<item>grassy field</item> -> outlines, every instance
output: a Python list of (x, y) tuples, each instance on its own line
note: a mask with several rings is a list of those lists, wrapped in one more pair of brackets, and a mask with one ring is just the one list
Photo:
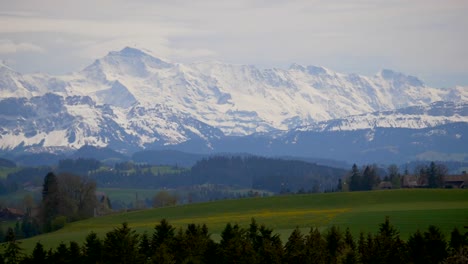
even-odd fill
[(138, 199), (152, 199), (156, 194), (159, 190), (149, 189), (134, 189), (112, 188), (98, 188), (97, 191), (106, 193), (112, 201), (116, 200), (117, 201), (135, 201), (135, 200), (138, 195)]
[(15, 172), (19, 170), (19, 168), (15, 167), (16, 168), (0, 167), (0, 178), (2, 179), (6, 179), (8, 175), (9, 174)]
[(62, 241), (66, 243), (71, 240), (82, 243), (86, 235), (92, 230), (102, 236), (107, 232), (124, 222), (128, 222), (130, 226), (140, 232), (146, 231), (151, 234), (155, 225), (164, 217), (173, 225), (177, 227), (186, 227), (188, 223), (207, 224), (214, 240), (219, 240), (219, 234), (228, 222), (237, 223), (246, 228), (253, 216), (260, 223), (272, 228), (285, 242), (291, 231), (297, 226), (307, 233), (310, 228), (315, 226), (323, 230), (332, 225), (337, 225), (343, 230), (348, 226), (356, 236), (360, 231), (376, 233), (379, 224), (383, 222), (386, 216), (390, 216), (390, 221), (400, 232), (403, 239), (407, 239), (409, 235), (418, 229), (425, 230), (431, 224), (437, 225), (447, 236), (453, 228), (457, 227), (463, 230), (463, 226), (468, 225), (468, 190), (427, 190), (398, 190), (296, 195), (221, 201), (123, 213), (67, 224), (65, 228), (55, 232), (24, 240), (21, 245), (29, 253), (37, 241), (41, 241), (46, 247), (55, 247)]

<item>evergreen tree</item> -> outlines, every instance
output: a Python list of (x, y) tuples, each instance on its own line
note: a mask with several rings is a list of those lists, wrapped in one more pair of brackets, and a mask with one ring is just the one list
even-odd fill
[(285, 245), (284, 260), (285, 263), (305, 263), (306, 261), (305, 250), (305, 239), (303, 235), (301, 233), (298, 227), (296, 227), (289, 237), (288, 240)]
[(351, 248), (349, 249), (355, 250), (356, 248), (356, 244), (349, 228), (350, 227), (346, 228), (344, 240), (346, 247)]
[(46, 259), (47, 254), (43, 246), (40, 242), (37, 242), (33, 251), (31, 260), (33, 261), (31, 263), (41, 264), (45, 264), (48, 263), (47, 258)]
[(87, 236), (85, 240), (84, 247), (84, 262), (87, 263), (101, 263), (102, 261), (102, 243), (100, 239), (98, 238), (96, 233), (92, 232), (87, 235)]
[(69, 262), (67, 263), (74, 264), (81, 264), (83, 260), (83, 256), (81, 252), (81, 249), (78, 243), (74, 241), (71, 241), (69, 245), (69, 258), (68, 256)]
[(157, 251), (154, 252), (152, 258), (152, 263), (160, 263), (169, 264), (176, 263), (176, 261), (171, 249), (167, 244), (163, 243), (164, 244), (159, 245)]
[(139, 235), (135, 231), (128, 227), (128, 223), (123, 223), (121, 227), (116, 228), (112, 231), (107, 233), (103, 245), (103, 259), (104, 263), (118, 263), (127, 264), (136, 263), (140, 260), (139, 255), (138, 249)]
[(325, 241), (317, 228), (311, 228), (310, 232), (309, 233), (306, 237), (306, 243), (305, 241), (306, 249), (306, 262), (309, 263), (315, 263), (319, 264), (323, 263), (327, 263), (327, 256), (326, 252), (327, 248), (327, 245)]
[(40, 234), (40, 227), (36, 219), (36, 218), (31, 217), (30, 214), (26, 214), (21, 221), (21, 231), (22, 235), (24, 238), (28, 238)]
[(392, 184), (392, 188), (396, 189), (401, 188), (401, 176), (399, 172), (398, 166), (394, 164), (393, 164), (388, 167), (388, 172), (389, 180)]
[(343, 239), (342, 233), (340, 231), (338, 227), (334, 226), (331, 227), (331, 228), (327, 230), (327, 232), (325, 236), (326, 243), (327, 257), (327, 262), (330, 263), (337, 263), (338, 261), (338, 257), (341, 255), (345, 245)]
[(343, 185), (342, 187), (343, 183), (342, 185), (342, 180), (341, 177), (338, 181), (337, 187), (337, 191), (339, 192), (343, 190)]
[(343, 263), (350, 264), (357, 263), (357, 258), (358, 258), (356, 250), (356, 244), (349, 228), (347, 228), (345, 232), (344, 241), (345, 245), (344, 252), (344, 256)]
[(437, 181), (437, 177), (438, 171), (437, 173), (437, 168), (434, 162), (431, 162), (429, 167), (427, 171), (428, 183), (428, 187), (431, 188), (437, 188), (438, 186)]
[(424, 232), (424, 242), (426, 249), (426, 253), (428, 257), (429, 263), (439, 263), (444, 260), (447, 256), (447, 245), (444, 234), (440, 230), (440, 229), (432, 225), (428, 227), (428, 231)]
[(210, 251), (211, 242), (206, 225), (201, 226), (193, 224), (189, 224), (184, 232), (181, 228), (175, 238), (175, 243), (174, 247), (179, 249), (175, 255), (175, 259), (177, 263), (205, 263), (209, 260), (205, 259), (207, 256), (207, 251)]
[(15, 264), (20, 262), (22, 258), (21, 255), (21, 249), (19, 245), (19, 242), (16, 240), (15, 233), (12, 228), (8, 228), (7, 233), (5, 239), (7, 243), (3, 245), (5, 248), (3, 256), (6, 264)]
[(376, 186), (380, 181), (379, 177), (377, 175), (376, 167), (374, 166), (369, 165), (365, 167), (362, 178), (362, 190), (372, 190), (374, 186)]
[(374, 239), (371, 233), (368, 233), (366, 238), (363, 232), (361, 232), (359, 236), (358, 243), (358, 258), (360, 261), (360, 263), (376, 263), (375, 261), (374, 248), (375, 248), (374, 243)]
[(414, 234), (410, 236), (407, 242), (408, 248), (409, 259), (411, 263), (418, 264), (430, 263), (429, 262), (428, 256), (426, 251), (425, 240), (420, 230), (417, 230)]
[(153, 235), (152, 236), (151, 244), (153, 251), (156, 251), (159, 246), (163, 244), (167, 244), (169, 246), (173, 241), (175, 233), (175, 228), (171, 225), (169, 223), (166, 219), (162, 219), (159, 224), (155, 226)]
[(388, 264), (397, 263), (402, 263), (406, 262), (405, 254), (403, 251), (404, 246), (404, 242), (400, 239), (398, 231), (391, 225), (388, 217), (386, 217), (385, 222), (380, 225), (379, 229), (379, 233), (375, 236), (374, 241), (374, 252), (376, 263), (390, 263)]
[(254, 248), (257, 253), (257, 261), (260, 263), (281, 263), (283, 256), (283, 246), (278, 234), (273, 235), (273, 230), (266, 227), (262, 225), (259, 230), (258, 243)]
[(62, 241), (54, 252), (53, 252), (51, 257), (49, 257), (50, 262), (53, 263), (69, 263), (70, 257), (70, 253), (68, 248)]
[(222, 263), (256, 263), (256, 253), (250, 240), (248, 237), (246, 230), (242, 229), (236, 223), (233, 227), (229, 222), (224, 229), (221, 234), (221, 239), (219, 247), (220, 261)]
[(463, 246), (468, 245), (468, 243), (466, 235), (462, 235), (458, 229), (456, 227), (452, 230), (449, 245), (452, 250), (452, 251), (456, 251), (463, 247)]
[(361, 190), (361, 177), (360, 172), (356, 164), (353, 164), (350, 177), (349, 180), (349, 187), (350, 191), (356, 191)]
[(52, 221), (58, 216), (59, 210), (60, 199), (59, 192), (58, 179), (54, 173), (50, 172), (45, 176), (43, 185), (42, 196), (41, 211), (40, 213), (43, 226), (44, 232), (48, 232), (52, 231)]
[(145, 231), (141, 236), (139, 246), (139, 251), (140, 255), (144, 256), (144, 257), (146, 260), (151, 258), (153, 251), (152, 253), (150, 241), (147, 233)]

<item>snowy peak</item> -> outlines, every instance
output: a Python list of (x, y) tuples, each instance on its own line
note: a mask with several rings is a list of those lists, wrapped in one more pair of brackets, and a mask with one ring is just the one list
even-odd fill
[(0, 64), (0, 98), (15, 97), (32, 97), (35, 87), (27, 82), (21, 74), (15, 71), (5, 64)]
[[(200, 62), (187, 64), (167, 62), (135, 48), (127, 47), (119, 51), (112, 51), (79, 72), (66, 76), (55, 77), (41, 74), (22, 75), (6, 67), (0, 67), (0, 104), (2, 110), (17, 113), (4, 119), (0, 112), (0, 138), (6, 147), (35, 145), (46, 146), (78, 147), (88, 143), (103, 146), (114, 144), (127, 148), (130, 143), (133, 147), (162, 146), (187, 142), (195, 139), (207, 146), (211, 145), (211, 140), (225, 136), (244, 136), (253, 134), (292, 130), (298, 127), (320, 130), (349, 130), (379, 126), (419, 128), (451, 122), (466, 122), (465, 108), (456, 108), (468, 102), (468, 90), (465, 86), (448, 89), (427, 88), (418, 78), (389, 70), (383, 70), (374, 76), (338, 73), (320, 66), (294, 64), (288, 69), (260, 69), (251, 65), (236, 65), (217, 62)], [(63, 114), (61, 118), (46, 118), (47, 113), (54, 117), (54, 111), (38, 105), (47, 104), (45, 100), (50, 100), (55, 110)], [(49, 124), (50, 130), (44, 131), (37, 124)], [(28, 131), (37, 130), (33, 140)], [(39, 116), (30, 113), (39, 110)], [(9, 122), (18, 119), (24, 123)], [(439, 101), (446, 103), (432, 104)]]
[(416, 77), (415, 76), (407, 75), (387, 69), (383, 69), (376, 75), (387, 81), (391, 82), (395, 87), (399, 88), (404, 86), (405, 85), (420, 87), (421, 87), (425, 86), (423, 82)]
[(109, 52), (107, 56), (102, 59), (106, 61), (112, 61), (110, 60), (125, 62), (130, 66), (135, 63), (144, 63), (147, 67), (154, 68), (167, 68), (173, 65), (160, 59), (156, 58), (145, 52), (141, 50), (134, 48), (126, 47), (120, 51)]
[(128, 47), (124, 47), (121, 51), (113, 51), (109, 52), (109, 55), (113, 55), (118, 54), (118, 56), (135, 57), (133, 58), (137, 57), (148, 56), (148, 54), (147, 54), (141, 50), (126, 46)]
[(8, 66), (6, 62), (2, 60), (0, 60), (0, 71), (6, 70), (15, 71), (9, 66)]
[(419, 106), (413, 106), (395, 110), (369, 113), (338, 119), (319, 122), (310, 126), (297, 129), (303, 131), (314, 131), (318, 132), (329, 131), (348, 131), (365, 129), (388, 128), (403, 128), (420, 129), (444, 125), (452, 123), (468, 123), (468, 103), (440, 102), (435, 102), (429, 105)]
[(311, 75), (319, 75), (328, 74), (328, 73), (327, 69), (323, 68), (324, 67), (311, 66), (307, 66), (307, 72)]
[(123, 108), (128, 108), (137, 102), (135, 98), (132, 93), (130, 93), (128, 89), (118, 81), (114, 81), (109, 89), (99, 91), (95, 94), (100, 99), (99, 101), (106, 104)]
[(293, 63), (289, 68), (290, 71), (299, 71), (307, 73), (312, 76), (325, 75), (332, 73), (331, 71), (323, 67), (311, 65), (307, 66), (303, 66), (298, 64)]
[(172, 67), (172, 64), (166, 62), (152, 56), (140, 50), (133, 48), (127, 47), (119, 51), (111, 51), (104, 57), (95, 61), (94, 63), (87, 67), (82, 71), (86, 76), (98, 81), (113, 80), (122, 76), (130, 76), (142, 78), (148, 77), (151, 73), (153, 69), (162, 69)]

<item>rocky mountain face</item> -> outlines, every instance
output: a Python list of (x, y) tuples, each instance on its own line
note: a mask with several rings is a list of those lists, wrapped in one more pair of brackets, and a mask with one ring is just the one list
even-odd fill
[(107, 146), (124, 152), (144, 148), (161, 148), (171, 146), (182, 146), (196, 152), (202, 149), (216, 151), (224, 148), (220, 142), (241, 137), (264, 137), (273, 140), (291, 133), (345, 131), (386, 128), (424, 129), (448, 124), (468, 122), (468, 87), (441, 89), (428, 87), (418, 78), (384, 69), (372, 77), (338, 73), (322, 67), (293, 65), (288, 69), (262, 69), (246, 65), (233, 65), (216, 62), (205, 62), (186, 64), (167, 62), (137, 49), (125, 48), (120, 51), (112, 52), (80, 71), (66, 76), (50, 76), (42, 74), (23, 75), (4, 65), (0, 65), (0, 149), (27, 148), (31, 150), (76, 149), (84, 145)]

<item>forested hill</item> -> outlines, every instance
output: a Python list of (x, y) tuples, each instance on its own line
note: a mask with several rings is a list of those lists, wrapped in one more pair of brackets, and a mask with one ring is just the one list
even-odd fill
[(276, 159), (252, 156), (248, 157), (232, 157), (220, 156), (201, 160), (194, 165), (190, 172), (190, 176), (194, 184), (210, 183), (219, 184), (237, 185), (257, 189), (269, 190), (274, 192), (305, 191), (321, 191), (333, 189), (338, 184), (338, 179), (344, 176), (346, 172), (345, 170), (318, 165), (302, 161)]
[(127, 162), (115, 164), (113, 168), (103, 167), (96, 163), (98, 161), (85, 159), (59, 161), (59, 169), (63, 172), (86, 174), (85, 169), (88, 165), (88, 174), (102, 187), (127, 188), (173, 188), (209, 184), (230, 186), (240, 188), (265, 190), (275, 192), (313, 192), (333, 190), (338, 185), (338, 180), (346, 174), (347, 170), (319, 165), (303, 161), (249, 156), (224, 155), (204, 158), (196, 162), (191, 169), (172, 166), (169, 170), (163, 170), (159, 167), (147, 164)]

